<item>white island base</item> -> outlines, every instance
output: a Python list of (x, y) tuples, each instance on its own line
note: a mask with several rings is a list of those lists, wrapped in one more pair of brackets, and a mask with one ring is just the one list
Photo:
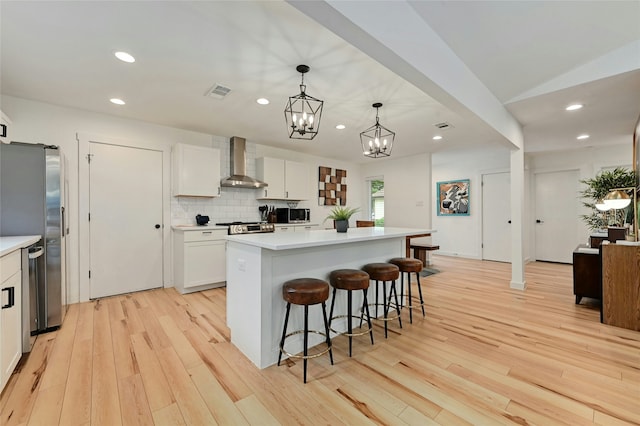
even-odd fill
[[(227, 237), (227, 323), (231, 332), (231, 342), (237, 347), (259, 368), (265, 368), (277, 362), (286, 304), (282, 296), (282, 285), (286, 280), (309, 277), (327, 280), (330, 272), (337, 269), (348, 268), (358, 269), (370, 262), (387, 262), (390, 258), (405, 256), (405, 236), (434, 232), (430, 230), (399, 228), (352, 228), (343, 234), (332, 230), (310, 231), (301, 233), (240, 235)], [(303, 307), (292, 306), (287, 332), (303, 329)], [(309, 308), (309, 330), (324, 330), (320, 304)], [(303, 348), (302, 334), (287, 338), (286, 347), (289, 353), (300, 353)], [(334, 315), (346, 314), (346, 292), (340, 291), (337, 295)], [(353, 315), (358, 314), (362, 301), (361, 292), (353, 292)], [(309, 337), (309, 347), (324, 341), (322, 336), (311, 333)], [(339, 330), (346, 329), (346, 319), (342, 319), (341, 323), (333, 323), (332, 328)], [(369, 303), (373, 303), (375, 293), (372, 287), (369, 293)], [(327, 303), (327, 315), (329, 315), (331, 294)]]

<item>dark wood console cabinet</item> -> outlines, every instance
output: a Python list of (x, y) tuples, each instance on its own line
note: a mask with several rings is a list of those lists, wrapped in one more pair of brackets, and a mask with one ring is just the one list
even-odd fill
[(601, 280), (602, 274), (601, 257), (599, 252), (594, 253), (579, 251), (578, 249), (582, 247), (589, 247), (581, 243), (573, 252), (573, 276), (575, 303), (578, 305), (583, 297), (587, 297), (601, 300), (602, 296), (602, 287)]

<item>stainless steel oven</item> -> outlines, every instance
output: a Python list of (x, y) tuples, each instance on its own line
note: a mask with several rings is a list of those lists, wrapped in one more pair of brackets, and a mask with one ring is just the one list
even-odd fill
[(228, 223), (216, 223), (216, 225), (221, 226), (227, 226), (229, 235), (245, 234), (258, 233), (271, 233), (275, 231), (275, 227), (273, 223), (255, 222), (230, 222)]

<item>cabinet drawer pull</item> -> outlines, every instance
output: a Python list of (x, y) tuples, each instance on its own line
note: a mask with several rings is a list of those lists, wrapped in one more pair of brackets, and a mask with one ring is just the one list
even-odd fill
[(8, 292), (8, 302), (7, 304), (2, 306), (1, 309), (11, 308), (11, 307), (15, 305), (15, 287), (10, 287), (2, 289), (3, 292), (6, 291)]
[(212, 234), (212, 231), (203, 231), (202, 234), (205, 235)]

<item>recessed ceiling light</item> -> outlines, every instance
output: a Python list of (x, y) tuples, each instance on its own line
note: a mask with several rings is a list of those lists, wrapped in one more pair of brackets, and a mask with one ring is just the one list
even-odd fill
[(576, 139), (581, 140), (588, 139), (590, 136), (587, 134), (583, 134), (576, 137), (578, 138)]
[(583, 104), (572, 104), (566, 107), (567, 112), (568, 111), (572, 111), (581, 109), (583, 106)]
[(118, 51), (113, 54), (118, 58), (118, 59), (124, 62), (131, 63), (135, 62), (135, 58), (130, 54), (126, 52), (122, 51)]
[(431, 139), (436, 140), (441, 140), (442, 138), (442, 136), (438, 135), (435, 136)]
[(114, 104), (119, 105), (125, 105), (125, 101), (121, 100), (123, 99), (115, 98), (111, 98), (110, 101), (111, 102)]
[(257, 103), (261, 105), (266, 105), (270, 103), (270, 101), (268, 99), (264, 98), (260, 98), (256, 100)]
[(346, 126), (342, 124), (338, 124), (337, 126), (336, 124), (336, 129), (341, 130), (342, 130), (346, 128)]

